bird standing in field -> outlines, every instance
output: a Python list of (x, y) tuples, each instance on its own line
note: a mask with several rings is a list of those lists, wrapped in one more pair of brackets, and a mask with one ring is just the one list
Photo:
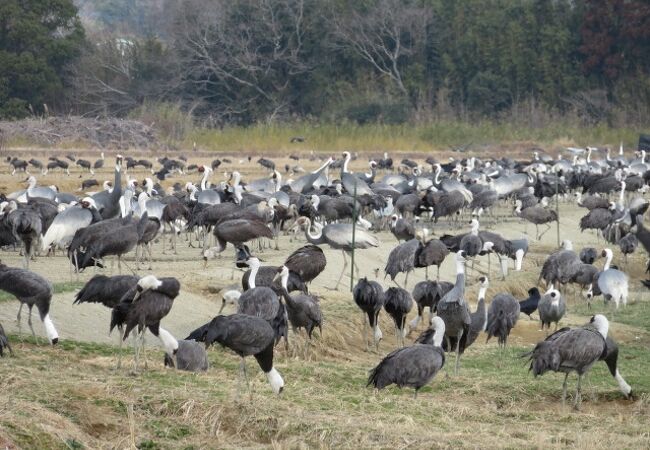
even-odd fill
[(216, 316), (212, 321), (193, 331), (186, 339), (204, 342), (207, 347), (216, 342), (232, 350), (241, 357), (240, 370), (240, 376), (244, 377), (248, 386), (245, 360), (245, 356), (254, 356), (265, 375), (274, 393), (280, 394), (284, 387), (284, 381), (280, 374), (273, 366), (273, 357), (275, 337), (275, 333), (267, 321), (261, 318), (242, 314), (235, 314), (228, 316)]
[(490, 304), (488, 311), (488, 318), (486, 330), (487, 336), (486, 343), (492, 337), (497, 337), (499, 346), (505, 348), (510, 331), (514, 328), (518, 319), (520, 311), (520, 307), (519, 302), (511, 295), (506, 293), (502, 293), (496, 295)]
[(385, 299), (384, 308), (394, 321), (397, 342), (397, 346), (404, 347), (404, 338), (408, 332), (408, 328), (406, 325), (406, 318), (413, 306), (413, 300), (410, 293), (404, 289), (400, 288), (392, 287), (385, 291)]
[(53, 293), (53, 289), (51, 283), (46, 279), (40, 275), (25, 269), (12, 268), (0, 263), (0, 290), (3, 290), (15, 296), (21, 302), (17, 317), (18, 325), (20, 331), (21, 319), (21, 313), (23, 305), (27, 305), (29, 309), (28, 323), (33, 336), (35, 337), (35, 333), (32, 325), (31, 316), (32, 308), (36, 306), (46, 331), (49, 340), (53, 346), (58, 343), (59, 336), (49, 315), (51, 301)]
[[(180, 282), (175, 278), (157, 278), (153, 275), (148, 275), (139, 279), (135, 286), (130, 289), (113, 309), (111, 319), (110, 332), (116, 327), (123, 332), (122, 341), (127, 339), (131, 331), (137, 327), (137, 333), (141, 335), (142, 342), (147, 327), (153, 334), (160, 339), (167, 353), (173, 355), (177, 349), (178, 344), (171, 334), (160, 327), (160, 322), (171, 310), (174, 300), (180, 292)], [(137, 373), (139, 360), (139, 345), (135, 339), (135, 370)], [(121, 361), (118, 360), (118, 368)]]
[(529, 357), (531, 362), (529, 369), (535, 377), (542, 375), (548, 371), (561, 372), (565, 373), (562, 396), (563, 404), (566, 400), (567, 383), (568, 375), (572, 372), (576, 372), (578, 377), (574, 406), (578, 410), (582, 400), (581, 390), (582, 379), (597, 360), (604, 359), (607, 355), (607, 342), (609, 323), (605, 316), (599, 314), (592, 317), (590, 323), (582, 327), (572, 329), (564, 328), (547, 337), (544, 341), (538, 343), (532, 351), (524, 355)]
[(455, 353), (456, 352), (455, 374), (458, 374), (460, 363), (460, 355), (464, 349), (471, 322), (470, 314), (465, 299), (465, 259), (463, 250), (459, 250), (456, 255), (456, 266), (457, 276), (455, 285), (438, 303), (437, 307), (438, 315), (445, 323), (445, 336), (447, 340), (447, 347), (448, 351), (452, 351), (450, 337), (456, 337)]
[(541, 297), (538, 287), (533, 287), (528, 290), (529, 297), (519, 302), (520, 308), (520, 312), (525, 314), (532, 320), (531, 314), (536, 311), (538, 307), (539, 301)]
[(439, 317), (434, 317), (430, 328), (423, 332), (414, 345), (397, 349), (385, 357), (370, 373), (367, 384), (368, 386), (372, 385), (377, 389), (382, 389), (392, 384), (396, 384), (400, 388), (405, 386), (415, 388), (415, 398), (420, 388), (428, 384), (444, 365), (445, 361), (445, 354), (441, 347), (445, 332), (445, 322)]
[(359, 280), (353, 290), (353, 298), (358, 307), (362, 310), (363, 332), (363, 337), (365, 344), (366, 350), (368, 350), (368, 339), (367, 335), (368, 329), (368, 323), (373, 331), (373, 335), (374, 345), (378, 351), (379, 343), (383, 336), (378, 323), (378, 317), (385, 301), (385, 295), (383, 289), (380, 284), (374, 281), (368, 281), (365, 276)]
[(554, 289), (552, 284), (549, 289), (541, 298), (538, 303), (538, 311), (543, 331), (545, 324), (547, 327), (547, 335), (551, 323), (555, 322), (556, 326), (555, 329), (557, 330), (559, 320), (561, 320), (566, 311), (566, 302), (558, 290)]

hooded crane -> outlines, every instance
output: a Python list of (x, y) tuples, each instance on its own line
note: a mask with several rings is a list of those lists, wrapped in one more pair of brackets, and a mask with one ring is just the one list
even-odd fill
[(295, 333), (302, 327), (306, 330), (309, 340), (311, 340), (314, 328), (318, 327), (322, 336), (322, 314), (319, 303), (318, 298), (313, 296), (301, 293), (290, 295), (287, 289), (290, 270), (286, 266), (282, 266), (276, 277), (281, 279), (282, 295), (285, 300), (287, 313), (289, 321)]
[(118, 263), (118, 271), (121, 271), (121, 257), (135, 248), (137, 244), (143, 236), (144, 228), (149, 220), (146, 212), (139, 221), (129, 220), (125, 225), (116, 228), (102, 235), (97, 236), (91, 242), (85, 252), (81, 252), (80, 267), (87, 267), (91, 266), (93, 261), (97, 261), (108, 255), (116, 255)]
[(207, 260), (214, 257), (225, 250), (228, 242), (232, 243), (235, 247), (239, 247), (246, 242), (251, 240), (265, 237), (271, 239), (273, 238), (273, 234), (270, 228), (261, 220), (253, 220), (241, 218), (226, 220), (215, 226), (213, 233), (217, 241), (218, 246), (207, 249), (203, 252), (204, 261), (204, 265), (207, 265)]
[(58, 333), (54, 326), (50, 317), (49, 313), (53, 290), (51, 283), (41, 276), (28, 270), (16, 268), (12, 268), (0, 263), (0, 290), (3, 290), (15, 296), (21, 304), (18, 312), (17, 319), (20, 328), (21, 322), (21, 313), (23, 305), (28, 305), (29, 311), (28, 324), (34, 338), (35, 334), (32, 324), (31, 317), (32, 308), (36, 305), (49, 340), (53, 346), (58, 343)]
[(436, 309), (437, 305), (439, 301), (447, 292), (453, 288), (453, 284), (448, 282), (439, 282), (426, 280), (416, 284), (412, 292), (412, 297), (417, 306), (417, 316), (409, 323), (410, 329), (416, 329), (423, 316), (424, 307), (429, 307), (429, 323)]
[(338, 287), (347, 267), (347, 260), (346, 253), (352, 252), (352, 249), (365, 249), (379, 246), (379, 241), (376, 237), (359, 228), (355, 229), (354, 244), (353, 246), (353, 233), (352, 224), (330, 224), (324, 227), (315, 221), (314, 226), (317, 230), (315, 235), (311, 233), (311, 221), (305, 217), (298, 218), (298, 223), (305, 228), (305, 233), (307, 240), (311, 243), (316, 245), (325, 243), (335, 249), (342, 251), (344, 263), (340, 276), (334, 289), (338, 289)]
[(486, 343), (492, 337), (497, 337), (499, 346), (505, 348), (509, 334), (516, 324), (520, 313), (520, 307), (519, 302), (511, 295), (506, 293), (502, 293), (496, 295), (490, 304), (488, 311), (488, 317), (486, 329), (487, 336)]
[(425, 267), (425, 276), (428, 281), (428, 267), (432, 265), (437, 266), (437, 281), (440, 277), (440, 266), (449, 253), (449, 250), (443, 242), (437, 239), (430, 239), (420, 250), (416, 256), (415, 267)]
[(530, 369), (535, 377), (542, 375), (548, 371), (561, 372), (565, 373), (562, 395), (562, 403), (566, 402), (567, 380), (570, 372), (576, 372), (578, 376), (574, 405), (575, 409), (579, 409), (581, 402), (581, 385), (583, 377), (598, 360), (606, 358), (607, 352), (607, 344), (606, 340), (608, 335), (609, 323), (605, 316), (598, 314), (591, 318), (590, 323), (582, 327), (572, 329), (564, 328), (547, 337), (544, 341), (538, 343), (532, 351), (524, 355), (530, 357)]
[(465, 259), (463, 250), (459, 250), (456, 255), (456, 269), (457, 273), (456, 282), (454, 286), (439, 302), (437, 307), (438, 315), (445, 323), (445, 336), (447, 340), (447, 345), (448, 351), (452, 350), (450, 339), (452, 337), (457, 339), (455, 349), (456, 353), (455, 374), (459, 373), (460, 355), (465, 346), (468, 333), (471, 322), (470, 314), (464, 297), (465, 291)]
[(520, 312), (525, 314), (532, 320), (531, 314), (535, 312), (538, 307), (539, 301), (541, 297), (538, 287), (533, 287), (528, 290), (528, 298), (519, 302), (520, 308)]
[(605, 264), (602, 272), (599, 273), (597, 284), (606, 301), (614, 301), (617, 309), (622, 301), (624, 306), (627, 305), (628, 289), (628, 277), (625, 273), (618, 270), (609, 268), (613, 257), (613, 253), (611, 249), (607, 248), (602, 251), (602, 256), (606, 258)]
[(389, 315), (394, 320), (396, 336), (398, 346), (403, 347), (404, 345), (404, 339), (408, 332), (408, 328), (406, 325), (406, 319), (413, 306), (413, 300), (410, 293), (404, 289), (397, 287), (391, 287), (385, 291), (385, 299), (384, 308)]
[(397, 245), (390, 253), (387, 259), (386, 265), (384, 270), (386, 275), (390, 275), (391, 281), (395, 282), (395, 278), (399, 272), (405, 273), (404, 287), (407, 287), (408, 277), (409, 273), (414, 270), (417, 257), (422, 247), (421, 242), (417, 239), (412, 239), (408, 241)]
[(30, 207), (23, 207), (19, 208), (16, 202), (12, 200), (6, 207), (4, 213), (6, 217), (4, 218), (16, 237), (20, 239), (24, 246), (24, 259), (23, 268), (28, 269), (32, 253), (42, 232), (42, 223), (41, 218), (37, 211)]
[(248, 384), (245, 360), (246, 356), (254, 356), (265, 375), (274, 393), (280, 394), (284, 387), (284, 381), (280, 374), (273, 366), (273, 357), (275, 333), (267, 321), (261, 318), (243, 314), (235, 314), (228, 316), (220, 315), (214, 318), (210, 322), (195, 330), (185, 340), (192, 339), (201, 342), (205, 342), (206, 348), (215, 342), (232, 350), (241, 357), (240, 370), (240, 376), (243, 376)]
[(5, 332), (4, 329), (0, 323), (0, 357), (4, 357), (4, 349), (6, 348), (13, 357), (13, 351), (7, 337)]
[(118, 305), (126, 293), (130, 290), (138, 283), (139, 277), (132, 275), (119, 275), (110, 277), (103, 275), (94, 275), (76, 294), (73, 304), (90, 303), (100, 303), (106, 307), (111, 309)]
[(261, 318), (269, 322), (272, 326), (276, 334), (277, 341), (283, 336), (287, 337), (287, 324), (285, 307), (279, 299), (277, 294), (269, 287), (256, 285), (256, 276), (260, 266), (260, 262), (258, 258), (249, 256), (245, 263), (251, 268), (251, 273), (248, 282), (250, 288), (239, 296), (237, 314), (245, 314)]
[(538, 311), (543, 331), (545, 324), (547, 327), (547, 335), (551, 323), (555, 322), (556, 327), (554, 328), (557, 330), (559, 320), (561, 320), (566, 311), (566, 302), (558, 290), (554, 289), (552, 284), (549, 289), (538, 302)]
[[(363, 334), (363, 339), (365, 343), (366, 350), (368, 350), (368, 323), (373, 331), (373, 339), (375, 347), (378, 350), (380, 342), (383, 336), (378, 323), (378, 316), (385, 302), (385, 295), (383, 289), (380, 284), (374, 281), (368, 281), (365, 276), (358, 281), (353, 290), (353, 298), (356, 304), (362, 310)], [(366, 315), (368, 320), (366, 322)]]
[[(144, 340), (144, 333), (148, 327), (152, 334), (160, 339), (167, 354), (173, 355), (178, 347), (178, 343), (169, 332), (160, 327), (160, 322), (171, 310), (174, 300), (180, 292), (180, 283), (176, 278), (168, 277), (159, 279), (152, 275), (148, 275), (139, 279), (136, 284), (124, 295), (120, 301), (112, 310), (109, 333), (116, 327), (122, 332), (122, 342), (127, 339), (131, 331), (137, 327), (137, 333), (141, 335), (142, 344)], [(139, 355), (139, 346), (136, 339), (135, 346), (135, 371), (138, 371)]]
[(397, 240), (398, 242), (402, 240), (406, 241), (415, 238), (415, 227), (412, 221), (403, 218), (399, 218), (395, 213), (391, 217), (391, 221), (389, 225), (390, 230)]
[(309, 283), (315, 279), (325, 269), (327, 262), (326, 258), (321, 248), (315, 245), (309, 244), (294, 251), (285, 261), (284, 265), (288, 267), (290, 271), (295, 273), (300, 276), (304, 283)]
[(423, 332), (414, 345), (397, 349), (388, 355), (371, 371), (368, 379), (367, 386), (373, 385), (377, 389), (382, 389), (392, 384), (396, 384), (400, 388), (405, 386), (414, 388), (416, 397), (419, 389), (428, 384), (443, 367), (445, 362), (445, 354), (441, 347), (445, 332), (445, 322), (439, 317), (434, 317), (430, 328)]

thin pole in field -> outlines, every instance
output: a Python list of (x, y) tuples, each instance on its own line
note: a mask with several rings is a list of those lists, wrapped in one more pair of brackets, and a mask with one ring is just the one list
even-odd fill
[(350, 291), (353, 291), (354, 284), (353, 279), (354, 281), (355, 247), (356, 230), (357, 212), (357, 180), (355, 179), (353, 194), (353, 212), (352, 217), (353, 221), (352, 228), (352, 239), (351, 262), (350, 287)]

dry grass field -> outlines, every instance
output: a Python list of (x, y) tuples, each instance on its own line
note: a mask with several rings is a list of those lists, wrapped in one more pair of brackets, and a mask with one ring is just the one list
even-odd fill
[[(191, 374), (163, 368), (163, 353), (154, 337), (148, 336), (147, 369), (134, 375), (128, 363), (116, 371), (117, 336), (108, 336), (110, 311), (95, 305), (71, 306), (75, 291), (95, 273), (89, 269), (77, 280), (69, 273), (69, 264), (63, 256), (37, 258), (30, 268), (52, 280), (56, 292), (50, 312), (62, 338), (55, 348), (28, 336), (26, 322), (19, 336), (15, 318), (19, 302), (5, 295), (0, 296), (0, 321), (10, 335), (15, 355), (0, 360), (0, 448), (120, 449), (279, 448), (650, 448), (650, 297), (639, 281), (644, 275), (646, 256), (642, 250), (631, 257), (627, 270), (631, 278), (631, 304), (617, 311), (598, 300), (589, 311), (582, 297), (569, 295), (568, 313), (561, 325), (583, 325), (593, 313), (602, 312), (611, 319), (610, 331), (620, 344), (619, 367), (635, 394), (634, 400), (624, 400), (603, 362), (596, 364), (586, 379), (582, 411), (577, 412), (560, 402), (562, 375), (553, 373), (534, 380), (520, 355), (545, 336), (537, 323), (522, 315), (504, 352), (481, 338), (463, 355), (459, 377), (440, 374), (414, 400), (412, 390), (392, 388), (377, 392), (365, 387), (368, 370), (397, 346), (392, 324), (382, 312), (380, 325), (385, 335), (378, 351), (367, 351), (361, 338), (362, 316), (349, 293), (349, 279), (344, 279), (340, 291), (331, 291), (343, 263), (341, 253), (325, 248), (328, 267), (310, 288), (322, 297), (323, 331), (306, 347), (304, 335), (290, 335), (290, 350), (278, 346), (275, 364), (287, 383), (283, 394), (274, 396), (254, 360), (247, 361), (252, 392), (237, 395), (238, 356), (215, 346), (208, 351), (211, 367), (207, 373)], [(204, 268), (198, 250), (179, 240), (179, 255), (161, 255), (162, 242), (155, 243), (153, 274), (179, 277), (183, 288), (163, 326), (179, 338), (215, 316), (221, 304), (220, 290), (239, 284), (242, 273), (234, 268), (231, 249)], [(511, 272), (505, 282), (493, 272), (487, 300), (499, 292), (510, 292), (520, 299), (535, 284), (544, 258), (556, 247), (555, 228), (539, 242), (533, 241), (522, 272)], [(584, 211), (569, 203), (560, 203), (561, 239), (571, 239), (578, 250), (586, 245), (603, 248), (593, 233), (580, 233), (577, 224)], [(392, 284), (383, 278), (384, 261), (396, 243), (391, 233), (382, 232), (380, 248), (358, 251), (356, 256), (362, 275), (374, 278), (374, 269), (380, 268), (380, 282), (387, 287)], [(290, 252), (304, 244), (304, 236), (281, 236), (280, 251), (265, 249), (259, 255), (265, 264), (279, 265)], [(262, 177), (260, 167), (237, 153), (215, 173), (212, 182), (221, 180), (223, 171), (239, 170), (245, 177)], [(39, 178), (39, 184), (56, 184), (64, 191), (74, 191), (88, 175), (75, 170), (70, 177), (53, 173)], [(476, 305), (477, 277), (487, 271), (486, 260), (480, 259), (468, 279), (467, 291), (472, 310)], [(512, 217), (492, 228), (506, 237), (519, 239), (526, 226)], [(24, 175), (10, 176), (5, 166), (0, 172), (0, 192), (16, 191)], [(454, 281), (454, 264), (450, 257), (441, 269), (441, 279)], [(19, 266), (22, 259), (14, 252), (1, 252), (2, 263)], [(100, 181), (113, 178), (108, 160), (105, 169), (95, 177)], [(461, 232), (442, 223), (434, 229), (436, 234)], [(425, 277), (423, 269), (409, 277), (409, 288)], [(189, 151), (190, 163), (208, 163), (210, 155), (193, 158)], [(199, 173), (164, 182), (200, 180)], [(299, 163), (308, 170), (318, 165), (303, 158)], [(44, 336), (40, 320), (34, 320), (37, 335)], [(140, 180), (149, 175), (141, 170), (130, 175)], [(353, 167), (359, 170), (367, 159), (362, 155)], [(132, 348), (124, 348), (124, 361), (130, 361)], [(615, 248), (615, 264), (623, 264), (619, 251)], [(280, 167), (291, 160), (274, 158)], [(575, 376), (570, 376), (570, 393), (575, 387)], [(424, 325), (406, 340), (412, 342)], [(131, 254), (126, 264), (136, 268)]]

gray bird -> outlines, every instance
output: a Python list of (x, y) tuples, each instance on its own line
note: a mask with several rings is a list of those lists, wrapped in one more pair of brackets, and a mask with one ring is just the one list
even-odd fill
[(377, 389), (382, 389), (394, 383), (399, 387), (414, 387), (416, 396), (419, 389), (428, 384), (444, 365), (445, 361), (445, 356), (441, 346), (445, 332), (445, 323), (440, 317), (433, 317), (432, 326), (428, 329), (418, 338), (418, 342), (411, 346), (397, 349), (388, 355), (371, 371), (368, 379), (367, 386), (373, 385)]
[(598, 257), (598, 252), (595, 248), (591, 247), (585, 247), (580, 251), (579, 255), (579, 259), (585, 264), (593, 264)]
[(338, 287), (347, 267), (347, 260), (346, 253), (351, 252), (353, 248), (358, 249), (365, 249), (379, 246), (379, 240), (373, 235), (356, 226), (353, 242), (353, 231), (352, 224), (330, 224), (324, 227), (320, 224), (316, 222), (312, 225), (317, 229), (316, 234), (311, 234), (311, 220), (305, 217), (301, 217), (297, 220), (297, 224), (304, 227), (307, 240), (311, 243), (315, 245), (326, 243), (333, 248), (342, 251), (344, 264), (340, 275), (334, 290), (338, 289)]
[(407, 241), (415, 237), (415, 227), (412, 221), (403, 218), (399, 218), (396, 214), (392, 214), (389, 226), (390, 230), (397, 240), (398, 242), (403, 240)]
[(410, 293), (404, 289), (396, 287), (391, 287), (385, 291), (385, 297), (384, 308), (389, 315), (393, 320), (395, 325), (396, 337), (398, 346), (403, 347), (404, 345), (404, 339), (408, 331), (406, 324), (406, 318), (413, 306), (413, 300)]
[(555, 329), (557, 330), (559, 320), (561, 320), (566, 311), (566, 302), (558, 290), (554, 289), (551, 284), (550, 289), (540, 298), (538, 305), (538, 312), (542, 326), (543, 331), (545, 324), (547, 327), (547, 334), (550, 329), (550, 325), (553, 321), (556, 325)]
[[(558, 217), (556, 211), (537, 206), (522, 209), (522, 204), (520, 200), (516, 201), (515, 215), (522, 218), (526, 221), (534, 224), (536, 228), (536, 239), (540, 240), (543, 235), (550, 229), (549, 223), (558, 221)], [(540, 235), (539, 230), (539, 225), (546, 225), (547, 228)]]
[(301, 327), (305, 329), (310, 340), (311, 340), (314, 328), (318, 327), (322, 336), (322, 315), (320, 305), (318, 299), (313, 296), (300, 293), (292, 295), (290, 295), (287, 288), (290, 272), (287, 266), (282, 266), (276, 277), (281, 279), (282, 295), (285, 300), (289, 322), (296, 333)]
[(464, 349), (471, 322), (470, 314), (464, 297), (465, 291), (465, 259), (463, 250), (459, 250), (456, 255), (456, 264), (457, 276), (455, 285), (439, 302), (437, 308), (438, 316), (445, 322), (445, 335), (448, 345), (448, 351), (452, 351), (450, 340), (451, 336), (457, 338), (456, 347), (456, 354), (455, 373), (458, 374), (460, 361), (461, 348)]
[(217, 316), (208, 323), (193, 331), (186, 339), (204, 342), (206, 347), (216, 342), (232, 350), (241, 357), (240, 372), (248, 383), (244, 357), (249, 356), (254, 356), (265, 375), (274, 393), (280, 394), (284, 387), (284, 381), (280, 374), (273, 366), (273, 357), (275, 332), (268, 322), (260, 318), (242, 314), (234, 314), (229, 316)]
[(487, 336), (486, 343), (492, 337), (497, 337), (499, 346), (505, 348), (509, 334), (516, 324), (519, 316), (520, 308), (519, 302), (511, 295), (506, 293), (502, 293), (496, 295), (490, 304), (488, 311), (488, 317), (486, 329)]
[(449, 250), (443, 242), (438, 239), (431, 239), (423, 246), (416, 255), (415, 268), (425, 267), (425, 276), (428, 281), (428, 267), (432, 265), (437, 266), (437, 279), (439, 279), (440, 266), (449, 253)]
[(627, 300), (629, 288), (629, 283), (628, 276), (623, 272), (616, 269), (610, 268), (611, 263), (613, 256), (611, 249), (607, 248), (602, 251), (602, 256), (606, 258), (606, 261), (602, 272), (599, 273), (597, 281), (597, 285), (604, 297), (606, 301), (614, 301), (617, 309), (621, 302), (624, 306), (627, 304)]
[(431, 319), (439, 301), (443, 296), (453, 288), (453, 284), (445, 281), (441, 282), (431, 281), (426, 280), (416, 284), (412, 292), (412, 296), (417, 306), (417, 315), (409, 324), (411, 329), (416, 329), (420, 321), (422, 320), (424, 308), (429, 307), (429, 319)]
[(164, 363), (165, 367), (170, 367), (185, 371), (196, 372), (207, 371), (209, 367), (209, 363), (205, 346), (193, 340), (178, 340), (177, 343), (178, 346), (174, 354), (170, 356), (167, 352), (164, 356)]
[(29, 310), (28, 324), (34, 338), (35, 334), (32, 324), (31, 317), (32, 308), (36, 306), (46, 331), (49, 340), (53, 346), (58, 343), (58, 333), (49, 315), (50, 307), (53, 291), (51, 283), (40, 275), (25, 269), (12, 268), (0, 263), (0, 289), (13, 295), (18, 299), (21, 304), (18, 311), (17, 320), (20, 328), (21, 322), (21, 313), (23, 305), (27, 305)]
[(4, 357), (4, 349), (6, 348), (10, 353), (13, 357), (13, 351), (10, 344), (5, 332), (4, 329), (0, 323), (0, 357)]
[[(358, 281), (353, 290), (353, 298), (358, 307), (362, 310), (363, 316), (363, 338), (365, 342), (366, 350), (368, 349), (368, 340), (367, 336), (368, 328), (368, 323), (373, 331), (373, 338), (376, 349), (379, 349), (379, 343), (383, 336), (378, 323), (378, 316), (385, 302), (385, 297), (383, 289), (380, 284), (374, 281), (368, 281), (365, 276)], [(366, 322), (366, 315), (368, 320)]]
[(628, 255), (634, 253), (637, 248), (639, 243), (637, 238), (635, 234), (630, 233), (625, 236), (619, 240), (618, 244), (621, 251), (624, 256), (625, 264), (627, 266)]
[(407, 287), (408, 277), (409, 273), (414, 270), (417, 256), (422, 246), (421, 242), (417, 239), (412, 239), (404, 243), (399, 244), (393, 249), (391, 251), (387, 259), (386, 265), (384, 270), (386, 275), (390, 275), (391, 281), (395, 282), (395, 279), (398, 273), (405, 273), (404, 287)]
[(542, 375), (548, 371), (560, 372), (565, 373), (562, 396), (563, 404), (566, 400), (567, 383), (568, 375), (572, 372), (576, 372), (578, 376), (574, 406), (579, 409), (581, 402), (581, 383), (584, 376), (596, 362), (607, 357), (608, 350), (607, 342), (609, 323), (605, 316), (599, 314), (592, 317), (590, 323), (582, 327), (572, 329), (564, 328), (547, 337), (544, 341), (538, 343), (532, 351), (523, 356), (529, 356), (531, 363), (529, 369), (535, 377)]

